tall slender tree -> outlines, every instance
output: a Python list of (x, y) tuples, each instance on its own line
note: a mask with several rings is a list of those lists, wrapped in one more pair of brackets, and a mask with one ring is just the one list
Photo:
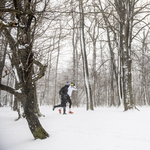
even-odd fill
[(87, 104), (87, 110), (89, 109), (94, 110), (92, 98), (92, 94), (91, 87), (89, 79), (89, 76), (88, 65), (86, 51), (84, 32), (84, 15), (83, 2), (84, 1), (80, 0), (79, 3), (80, 20), (80, 41), (81, 49), (83, 64), (83, 65), (84, 81), (86, 90)]

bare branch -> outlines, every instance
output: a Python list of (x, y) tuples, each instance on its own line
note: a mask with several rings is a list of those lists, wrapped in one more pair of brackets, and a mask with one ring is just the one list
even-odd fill
[(11, 94), (15, 95), (21, 102), (23, 102), (25, 97), (23, 94), (18, 92), (14, 89), (8, 86), (4, 85), (0, 83), (0, 90), (3, 90), (10, 93)]
[(132, 37), (132, 40), (138, 35), (141, 30), (142, 32), (142, 29), (145, 29), (143, 28), (148, 27), (150, 30), (149, 24), (150, 26), (150, 23), (148, 24), (143, 21), (141, 21), (145, 23), (145, 25), (139, 29), (137, 33)]
[(34, 14), (30, 11), (25, 12), (27, 11), (21, 11), (16, 9), (4, 8), (0, 8), (0, 12), (13, 12), (21, 15), (32, 14)]
[(36, 81), (43, 77), (45, 74), (45, 73), (47, 66), (42, 65), (39, 61), (35, 60), (34, 61), (33, 63), (40, 67), (40, 69), (38, 70), (40, 70), (38, 74), (36, 75), (34, 75), (33, 81), (35, 82)]

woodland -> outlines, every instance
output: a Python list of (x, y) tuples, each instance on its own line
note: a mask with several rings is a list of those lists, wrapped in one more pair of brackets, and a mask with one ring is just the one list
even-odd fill
[(147, 0), (54, 0), (3, 0), (0, 4), (0, 107), (9, 106), (14, 110), (18, 112), (18, 118), (25, 117), (31, 132), (35, 139), (44, 139), (50, 136), (42, 126), (38, 118), (43, 115), (40, 112), (39, 106), (46, 105), (52, 106), (60, 102), (59, 90), (69, 81), (75, 83), (78, 90), (72, 94), (72, 98), (73, 107), (85, 106), (85, 110), (94, 110), (98, 106), (117, 107), (123, 105), (124, 111), (129, 111), (134, 108), (139, 111), (138, 106), (150, 106), (150, 13), (150, 2)]

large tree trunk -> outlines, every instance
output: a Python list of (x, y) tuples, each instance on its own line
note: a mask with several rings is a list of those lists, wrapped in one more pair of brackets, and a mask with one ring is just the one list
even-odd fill
[(87, 102), (87, 111), (90, 107), (91, 110), (94, 110), (93, 105), (92, 96), (91, 87), (89, 79), (89, 75), (88, 66), (87, 60), (86, 49), (85, 45), (84, 30), (84, 15), (83, 8), (83, 4), (82, 0), (80, 1), (79, 2), (80, 19), (80, 41), (81, 49), (83, 64), (83, 66), (84, 80), (86, 92)]
[[(119, 37), (120, 41), (119, 48), (121, 51), (122, 61), (122, 65), (123, 79), (122, 77), (123, 83), (123, 94), (124, 106), (124, 110), (126, 111), (131, 108), (133, 108), (133, 104), (132, 87), (132, 80), (131, 63), (132, 65), (131, 56), (131, 46), (132, 38), (131, 40), (132, 34), (132, 24), (133, 20), (131, 20), (133, 13), (134, 8), (134, 4), (133, 1), (128, 1), (121, 3), (120, 3), (116, 1), (117, 10), (121, 21), (120, 20)], [(119, 11), (122, 10), (124, 11)]]
[(24, 111), (26, 119), (28, 123), (28, 125), (35, 139), (44, 139), (48, 137), (49, 137), (48, 133), (46, 132), (40, 123), (37, 116), (35, 115), (34, 111), (33, 107), (34, 109), (34, 89), (32, 83), (28, 83), (27, 87), (26, 85), (25, 88), (26, 100), (24, 106)]
[[(22, 74), (22, 79), (21, 81), (23, 86), (23, 90), (22, 90), (25, 96), (26, 97), (25, 102), (23, 105), (24, 107), (24, 111), (26, 119), (27, 119), (28, 125), (35, 139), (44, 139), (48, 137), (49, 136), (47, 132), (44, 130), (39, 121), (37, 116), (35, 115), (34, 108), (35, 99), (34, 90), (34, 82), (32, 78), (33, 70), (33, 56), (32, 49), (33, 48), (29, 47), (26, 49), (26, 53), (21, 53), (21, 55), (23, 59), (21, 60), (24, 67), (24, 70), (21, 70)], [(28, 41), (29, 38), (28, 37), (29, 32), (25, 32), (25, 34), (24, 34), (27, 38), (26, 40)]]

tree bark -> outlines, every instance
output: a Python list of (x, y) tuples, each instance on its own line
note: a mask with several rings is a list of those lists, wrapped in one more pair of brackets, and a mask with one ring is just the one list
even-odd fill
[(93, 105), (92, 96), (91, 87), (89, 79), (89, 75), (88, 66), (87, 60), (86, 49), (85, 44), (84, 29), (84, 15), (83, 8), (83, 4), (82, 0), (80, 1), (79, 2), (80, 21), (80, 41), (81, 49), (83, 64), (83, 66), (84, 80), (86, 92), (87, 102), (87, 111), (90, 107), (91, 110), (94, 110)]

